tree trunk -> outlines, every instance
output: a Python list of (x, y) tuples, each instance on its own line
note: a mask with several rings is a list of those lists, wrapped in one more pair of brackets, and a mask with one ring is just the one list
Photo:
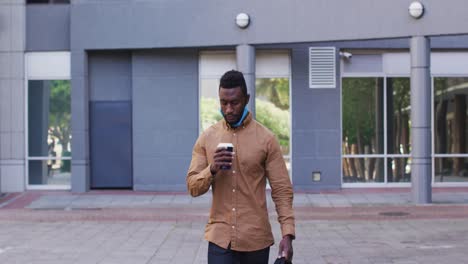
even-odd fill
[[(455, 110), (454, 125), (454, 153), (465, 153), (465, 149), (466, 139), (465, 134), (466, 128), (465, 130), (466, 110), (466, 96), (463, 94), (455, 95), (454, 106)], [(453, 167), (454, 165), (454, 175), (461, 175), (461, 171), (463, 170), (464, 164), (464, 158), (454, 158)]]
[[(435, 144), (435, 153), (440, 154), (447, 154), (447, 120), (448, 100), (442, 98), (436, 103), (435, 120), (435, 124), (436, 128), (435, 135), (436, 139)], [(444, 167), (444, 158), (439, 158), (435, 164), (435, 171), (442, 175)]]

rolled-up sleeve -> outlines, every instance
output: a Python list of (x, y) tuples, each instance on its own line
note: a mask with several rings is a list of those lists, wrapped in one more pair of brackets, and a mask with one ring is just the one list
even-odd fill
[(191, 162), (186, 178), (187, 188), (191, 196), (195, 197), (206, 193), (209, 189), (213, 179), (208, 162), (205, 149), (203, 146), (203, 138), (199, 138), (195, 144), (192, 153), (192, 158)]
[(293, 209), (293, 189), (280, 147), (277, 139), (273, 136), (268, 143), (268, 155), (266, 161), (266, 175), (269, 181), (271, 188), (271, 195), (275, 205), (278, 216), (278, 220), (281, 227), (282, 236), (289, 235), (295, 236), (295, 219)]

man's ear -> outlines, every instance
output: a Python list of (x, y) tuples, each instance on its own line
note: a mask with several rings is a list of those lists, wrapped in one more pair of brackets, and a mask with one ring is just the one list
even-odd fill
[(246, 97), (246, 106), (249, 102), (250, 98), (250, 94), (247, 94)]

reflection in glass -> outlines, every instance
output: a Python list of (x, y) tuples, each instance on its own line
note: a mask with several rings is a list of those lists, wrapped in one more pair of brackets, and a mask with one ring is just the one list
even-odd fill
[(383, 154), (384, 150), (383, 133), (384, 107), (383, 84), (383, 78), (343, 78), (342, 83), (342, 117), (343, 155), (364, 154)]
[(28, 98), (28, 117), (29, 157), (45, 157), (50, 156), (57, 157), (70, 156), (71, 152), (71, 114), (70, 81), (29, 81)]
[[(434, 78), (434, 122), (435, 154), (463, 154), (467, 153), (468, 136), (467, 125), (467, 110), (468, 78), (455, 77), (447, 78)], [(466, 173), (467, 168), (464, 158), (447, 158), (445, 159), (436, 159), (436, 172), (440, 172), (435, 181), (442, 181), (448, 178), (443, 175), (449, 175), (453, 178), (455, 176), (460, 176)]]
[(29, 160), (29, 185), (70, 185), (71, 173), (71, 160), (49, 159), (51, 160)]
[(410, 78), (387, 78), (387, 154), (410, 154)]
[(200, 96), (200, 103), (199, 101), (200, 109), (200, 133), (209, 127), (217, 122), (223, 118), (220, 112), (220, 107), (218, 94), (219, 86), (219, 79), (201, 79)]
[(256, 81), (256, 96), (255, 100), (256, 108), (256, 120), (271, 130), (277, 137), (280, 143), (282, 149), (283, 155), (289, 155), (290, 149), (290, 106), (289, 101), (290, 95), (289, 78), (258, 78)]
[(388, 174), (387, 172), (388, 181), (386, 182), (411, 182), (411, 169), (410, 158), (388, 158), (387, 160), (388, 164), (387, 168), (388, 170)]
[[(448, 158), (434, 158), (435, 164), (435, 177), (434, 182), (464, 182), (468, 181), (468, 158), (458, 157), (452, 157)], [(460, 164), (461, 169), (457, 170), (455, 164)]]
[[(70, 185), (69, 177), (63, 177), (63, 173), (70, 173), (69, 160), (62, 160), (62, 158), (67, 158), (71, 157), (71, 114), (70, 80), (30, 80), (28, 83), (28, 157), (34, 157), (43, 159), (29, 161), (29, 184), (59, 184)], [(61, 171), (60, 181), (54, 180), (58, 177), (52, 176), (55, 171)]]
[[(452, 77), (454, 78), (434, 78), (434, 121), (435, 143), (435, 154), (467, 153), (467, 112), (468, 78)], [(455, 171), (460, 171), (463, 167), (456, 162), (453, 164)]]
[(343, 176), (343, 182), (346, 183), (373, 182), (384, 182), (384, 158), (342, 158)]

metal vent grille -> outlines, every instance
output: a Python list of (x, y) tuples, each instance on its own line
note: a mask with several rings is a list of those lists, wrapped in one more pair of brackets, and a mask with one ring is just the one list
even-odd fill
[(335, 47), (309, 47), (309, 88), (336, 88), (336, 51)]

